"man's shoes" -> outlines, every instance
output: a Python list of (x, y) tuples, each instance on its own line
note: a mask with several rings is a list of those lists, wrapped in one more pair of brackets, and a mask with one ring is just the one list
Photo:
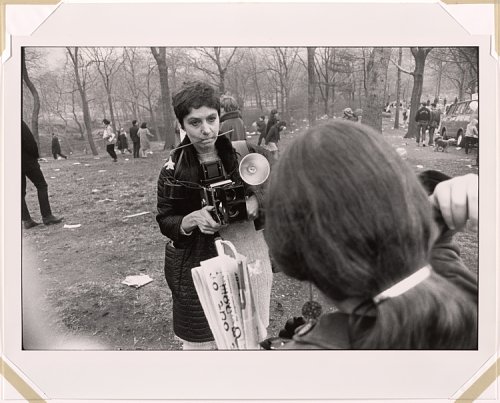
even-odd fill
[(62, 222), (63, 218), (58, 218), (52, 215), (45, 217), (42, 219), (44, 224), (47, 225), (57, 224), (61, 222)]
[(117, 159), (113, 159), (113, 162), (117, 162)]
[(29, 229), (39, 225), (41, 224), (36, 222), (35, 221), (31, 219), (23, 222), (24, 229)]

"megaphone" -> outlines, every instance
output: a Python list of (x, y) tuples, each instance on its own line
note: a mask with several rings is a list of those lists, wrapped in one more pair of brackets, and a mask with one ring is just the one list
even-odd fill
[(265, 182), (268, 177), (270, 173), (270, 165), (265, 157), (257, 153), (250, 153), (245, 156), (241, 161), (239, 167), (239, 172), (241, 177), (243, 181), (250, 185), (259, 185)]

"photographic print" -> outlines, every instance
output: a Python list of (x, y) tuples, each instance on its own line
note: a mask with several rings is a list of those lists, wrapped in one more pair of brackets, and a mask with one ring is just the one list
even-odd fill
[[(5, 189), (6, 228), (10, 228), (5, 241), (5, 357), (42, 399), (354, 399), (455, 398), (463, 395), (491, 360), (496, 344), (492, 328), (495, 318), (495, 169), (495, 63), (488, 38), (471, 36), (440, 4), (286, 4), (89, 4), (61, 4), (33, 32), (12, 38), (4, 64), (5, 133)], [(107, 30), (111, 22), (147, 22), (144, 32), (134, 29)], [(421, 31), (421, 20), (431, 18), (440, 28), (440, 34)], [(271, 28), (257, 29), (262, 17), (277, 16)], [(249, 387), (248, 371), (257, 372), (256, 387)]]
[[(209, 300), (202, 308), (192, 279), (183, 280), (200, 262), (216, 256), (213, 237), (235, 242), (236, 250), (248, 258), (248, 264), (258, 261), (261, 279), (255, 280), (256, 320), (260, 328), (251, 348), (287, 348), (297, 329), (312, 327), (324, 309), (325, 318), (343, 318), (342, 310), (332, 301), (354, 297), (359, 304), (385, 290), (379, 287), (364, 293), (357, 279), (343, 280), (342, 270), (354, 270), (347, 265), (334, 274), (331, 285), (325, 288), (319, 278), (301, 282), (288, 275), (290, 269), (271, 262), (262, 224), (248, 225), (249, 198), (257, 200), (249, 184), (220, 171), (200, 158), (208, 148), (196, 148), (197, 133), (178, 121), (206, 104), (217, 113), (218, 127), (209, 128), (207, 137), (222, 133), (233, 142), (246, 141), (247, 152), (266, 156), (263, 163), (273, 168), (289, 145), (314, 132), (315, 128), (346, 121), (372, 128), (416, 174), (429, 195), (443, 179), (478, 173), (479, 152), (478, 47), (268, 47), (149, 47), (23, 47), (23, 118), (38, 147), (38, 166), (35, 174), (27, 157), (26, 177), (35, 187), (26, 187), (26, 210), (23, 204), (23, 348), (33, 349), (175, 350), (184, 348), (225, 349), (245, 347), (242, 312), (235, 314), (242, 301), (231, 300), (222, 311), (214, 306), (213, 317), (222, 316), (222, 334), (229, 333), (231, 341), (214, 343), (217, 320), (207, 323)], [(478, 271), (478, 232), (468, 227), (454, 236), (460, 256), (439, 274), (458, 276), (470, 298), (471, 314), (477, 315), (475, 279)], [(372, 345), (342, 338), (339, 344), (314, 344), (316, 348), (431, 349), (477, 348), (477, 324), (461, 318), (470, 341), (441, 343), (438, 336), (426, 336), (426, 340), (390, 343), (382, 340)], [(197, 221), (189, 229), (202, 234), (202, 241), (180, 235), (171, 218), (203, 213), (205, 205), (214, 206), (216, 227)], [(206, 173), (190, 180), (200, 187), (180, 181), (166, 184), (175, 171), (167, 166), (188, 161), (188, 150), (195, 150)], [(374, 205), (364, 205), (371, 216), (379, 214), (389, 221), (388, 213), (401, 203), (404, 210), (412, 208), (407, 199), (375, 209)], [(329, 165), (322, 180), (326, 187), (330, 176), (345, 176), (358, 165)], [(380, 259), (378, 248), (405, 247), (379, 233), (370, 251)], [(344, 226), (339, 218), (352, 212), (340, 205), (328, 224), (328, 214), (322, 210), (323, 225)], [(315, 276), (327, 277), (336, 255), (329, 255), (321, 245), (321, 252), (328, 258)], [(186, 88), (194, 93), (193, 105), (183, 112), (180, 96)], [(263, 177), (257, 208), (264, 210), (268, 181)], [(340, 289), (331, 291), (332, 284), (343, 281), (355, 290), (351, 296)], [(234, 180), (209, 195), (205, 189), (224, 179)], [(308, 211), (317, 201), (306, 198), (288, 201), (301, 204)], [(314, 249), (310, 244), (300, 252), (305, 265)], [(213, 90), (212, 98), (199, 98), (196, 92)], [(352, 229), (346, 241), (365, 237)], [(290, 220), (288, 232), (293, 230), (293, 217), (281, 216), (282, 221)], [(352, 158), (361, 158), (364, 150), (355, 148)], [(87, 341), (80, 345), (68, 341), (73, 337)], [(383, 175), (372, 166), (374, 180)], [(345, 199), (343, 203), (359, 205), (361, 201)], [(308, 344), (293, 343), (296, 348), (309, 348)], [(418, 310), (418, 303), (408, 301), (404, 302)], [(378, 267), (370, 276), (377, 282)], [(343, 183), (334, 183), (341, 195)], [(286, 245), (280, 245), (275, 252), (278, 256)], [(287, 211), (285, 198), (279, 208)], [(344, 242), (332, 235), (332, 243)], [(434, 253), (450, 252), (451, 246)], [(328, 150), (335, 159), (336, 148)], [(464, 292), (459, 286), (452, 294)], [(436, 215), (443, 215), (436, 204)], [(196, 247), (208, 249), (197, 253)], [(220, 278), (225, 289), (230, 286)]]

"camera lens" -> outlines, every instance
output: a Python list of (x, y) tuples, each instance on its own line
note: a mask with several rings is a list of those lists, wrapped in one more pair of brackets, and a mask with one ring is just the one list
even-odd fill
[(234, 218), (238, 216), (240, 213), (239, 209), (236, 207), (232, 207), (228, 209), (228, 215), (230, 218)]
[(234, 189), (225, 189), (225, 195), (226, 201), (232, 201), (236, 199), (236, 193)]

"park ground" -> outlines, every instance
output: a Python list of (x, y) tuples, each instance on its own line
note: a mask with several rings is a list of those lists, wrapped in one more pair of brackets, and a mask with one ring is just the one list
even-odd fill
[[(117, 164), (102, 149), (98, 157), (87, 155), (71, 155), (68, 160), (55, 160), (48, 158), (41, 166), (49, 186), (49, 193), (54, 214), (64, 216), (64, 223), (47, 227), (42, 225), (23, 232), (22, 248), (23, 339), (25, 348), (44, 349), (167, 350), (180, 349), (180, 343), (175, 339), (172, 329), (171, 296), (163, 275), (164, 238), (159, 231), (155, 218), (156, 204), (156, 181), (166, 155), (160, 143), (154, 143), (154, 154), (147, 159), (133, 159), (130, 154), (119, 155)], [(447, 153), (435, 152), (429, 147), (418, 148), (413, 139), (403, 139), (405, 129), (393, 129), (393, 121), (384, 118), (383, 136), (394, 148), (404, 148), (407, 152), (407, 161), (417, 173), (426, 169), (436, 169), (453, 176), (479, 172), (474, 165), (476, 157), (475, 151), (468, 155), (452, 146)], [(309, 297), (309, 286), (288, 278), (283, 273), (276, 273), (274, 277), (271, 299), (269, 335), (276, 335), (290, 317), (300, 315), (302, 305)], [(467, 230), (456, 236), (464, 261), (471, 270), (478, 273), (478, 241), (476, 233)], [(154, 280), (150, 283), (137, 289), (121, 283), (128, 275), (147, 274)], [(27, 202), (34, 219), (40, 221), (35, 188), (28, 181)], [(303, 133), (304, 129), (299, 128), (284, 135), (280, 145), (283, 150), (289, 141)], [(63, 224), (81, 224), (77, 229), (63, 229)], [(328, 303), (315, 291), (315, 298), (321, 300), (327, 310)], [(139, 212), (144, 214), (126, 218)], [(249, 141), (256, 142), (256, 136)]]

